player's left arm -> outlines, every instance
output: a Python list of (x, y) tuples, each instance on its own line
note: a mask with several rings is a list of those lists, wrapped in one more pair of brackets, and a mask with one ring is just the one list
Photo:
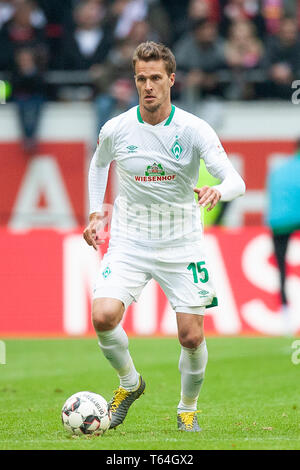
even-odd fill
[[(207, 169), (210, 174), (221, 181), (220, 184), (211, 187), (207, 186), (204, 186), (200, 188), (194, 188), (194, 190), (198, 195), (198, 203), (204, 207), (210, 206), (206, 209), (209, 211), (213, 209), (219, 200), (224, 201), (230, 201), (244, 194), (246, 189), (244, 181), (235, 169), (229, 159), (218, 137), (212, 128), (205, 122), (205, 134), (202, 133), (202, 137), (200, 141), (200, 154), (204, 161)], [(204, 134), (206, 138), (202, 138)]]

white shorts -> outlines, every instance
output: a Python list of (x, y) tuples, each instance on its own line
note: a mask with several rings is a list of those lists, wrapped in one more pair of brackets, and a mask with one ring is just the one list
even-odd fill
[(143, 289), (151, 278), (155, 279), (161, 287), (175, 312), (205, 315), (205, 309), (217, 305), (217, 300), (203, 251), (203, 242), (198, 241), (182, 246), (176, 246), (160, 248), (144, 246), (136, 244), (119, 244), (111, 243), (102, 260), (100, 274), (95, 283), (93, 293), (93, 298), (116, 298), (123, 302), (126, 309), (133, 301), (137, 301)]

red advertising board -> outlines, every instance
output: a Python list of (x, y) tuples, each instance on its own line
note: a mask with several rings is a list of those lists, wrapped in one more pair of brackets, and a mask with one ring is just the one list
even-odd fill
[[(7, 226), (15, 230), (21, 230), (39, 227), (72, 230), (84, 225), (87, 218), (88, 206), (87, 190), (89, 155), (85, 142), (41, 142), (36, 155), (31, 158), (26, 157), (22, 151), (20, 144), (0, 142), (0, 160), (1, 168), (6, 170), (1, 172), (0, 177), (1, 196), (0, 201), (0, 226)], [(294, 144), (293, 140), (267, 141), (247, 140), (235, 141), (223, 140), (224, 147), (234, 164), (245, 180), (247, 189), (245, 196), (234, 202), (234, 211), (235, 225), (257, 226), (263, 224), (263, 217), (265, 205), (265, 184), (269, 167), (273, 160), (279, 157), (284, 158), (293, 152)], [(114, 185), (115, 179), (110, 174), (106, 197), (106, 202), (112, 202), (115, 191)]]
[[(51, 202), (51, 188), (63, 185), (63, 195), (66, 195), (69, 207), (77, 225), (83, 224), (82, 218), (85, 212), (85, 165), (86, 153), (84, 144), (80, 142), (40, 143), (36, 156), (31, 158), (25, 155), (19, 143), (8, 143), (0, 142), (0, 162), (4, 170), (0, 174), (1, 195), (0, 204), (0, 225), (6, 225), (10, 222), (19, 199), (22, 199), (21, 188), (31, 188), (34, 193), (26, 204), (19, 201), (26, 216), (26, 209), (32, 206), (37, 209), (44, 208)], [(24, 189), (22, 197), (26, 199), (28, 192)], [(48, 172), (47, 177), (43, 178), (43, 171)]]
[[(17, 234), (5, 229), (0, 229), (0, 257), (1, 261), (0, 280), (1, 291), (0, 300), (0, 335), (85, 335), (93, 332), (90, 317), (90, 301), (93, 282), (100, 273), (99, 266), (101, 258), (106, 250), (107, 244), (97, 253), (83, 241), (81, 232), (59, 232), (52, 230), (36, 230)], [(208, 310), (205, 322), (206, 334), (236, 335), (241, 334), (260, 334), (273, 335), (282, 334), (284, 325), (279, 310), (278, 275), (270, 235), (266, 229), (257, 228), (224, 229), (217, 228), (207, 231), (205, 239), (209, 265), (212, 271), (219, 301), (219, 306)], [(175, 315), (159, 286), (154, 281), (150, 281), (137, 303), (131, 304), (124, 317), (124, 326), (128, 334), (147, 335), (176, 335), (176, 326)], [(292, 238), (288, 251), (287, 290), (291, 308), (291, 320), (295, 331), (300, 331), (300, 233)]]
[[(99, 265), (102, 253), (97, 254), (83, 242), (81, 228), (85, 223), (88, 214), (87, 177), (89, 155), (85, 142), (52, 141), (40, 143), (36, 156), (29, 158), (25, 156), (19, 144), (14, 142), (0, 142), (0, 162), (3, 170), (0, 175), (1, 196), (0, 201), (0, 334), (85, 335), (93, 332), (90, 317), (90, 302), (93, 280), (99, 271)], [(262, 226), (266, 198), (265, 185), (269, 166), (275, 158), (285, 158), (293, 152), (294, 144), (292, 140), (269, 141), (247, 140), (235, 141), (223, 140), (224, 147), (246, 182), (247, 190), (245, 196), (234, 201), (231, 206), (234, 214), (239, 214), (237, 228), (211, 229), (206, 233), (207, 250), (219, 299), (219, 307), (207, 310), (206, 331), (212, 334), (282, 334), (283, 323), (279, 310), (279, 281), (269, 231)], [(137, 304), (130, 306), (124, 317), (124, 325), (128, 333), (141, 335), (160, 334), (176, 334), (175, 316), (159, 286), (152, 280), (145, 289)], [(292, 238), (288, 253), (287, 289), (295, 332), (300, 330), (300, 238), (298, 234)], [(114, 177), (110, 175), (106, 197), (107, 202), (112, 200)]]

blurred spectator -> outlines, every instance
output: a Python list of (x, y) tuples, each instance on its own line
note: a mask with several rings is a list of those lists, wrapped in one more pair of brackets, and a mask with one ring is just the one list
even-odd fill
[(218, 23), (220, 20), (220, 0), (190, 0), (186, 1), (178, 0), (159, 0), (166, 10), (170, 18), (172, 25), (172, 44), (178, 42), (179, 38), (190, 30), (192, 24), (201, 19), (209, 19), (214, 22)]
[(298, 1), (292, 0), (262, 0), (262, 13), (265, 19), (266, 30), (270, 35), (279, 33), (281, 19), (282, 20), (286, 16), (298, 18), (298, 26), (300, 26), (299, 18), (300, 12), (300, 5)]
[(280, 291), (281, 313), (284, 315), (287, 332), (291, 333), (291, 326), (289, 323), (289, 316), (288, 301), (285, 284), (286, 276), (286, 255), (289, 242), (291, 236), (296, 230), (300, 230), (300, 213), (299, 209), (300, 193), (300, 138), (296, 145), (296, 150), (295, 155), (284, 162), (274, 166), (269, 173), (267, 182), (268, 204), (266, 219), (267, 223), (271, 229), (275, 255), (279, 270), (280, 278)]
[(15, 55), (15, 64), (12, 79), (12, 97), (17, 106), (20, 124), (23, 134), (24, 150), (27, 154), (31, 154), (35, 152), (37, 141), (37, 133), (41, 112), (46, 96), (46, 88), (41, 71), (40, 72), (34, 50), (29, 48), (20, 48)]
[(133, 24), (131, 30), (126, 38), (128, 39), (137, 46), (142, 42), (149, 41), (162, 42), (162, 38), (161, 33), (156, 27), (158, 25), (151, 25), (150, 21), (142, 20), (144, 21), (138, 21)]
[(126, 38), (129, 34), (131, 30), (134, 23), (145, 20), (148, 12), (148, 5), (146, 0), (115, 0), (111, 5), (108, 14), (108, 21), (113, 32), (114, 37), (117, 39), (122, 39)]
[(245, 69), (256, 67), (260, 62), (263, 55), (263, 43), (257, 38), (254, 25), (249, 21), (242, 20), (233, 24), (231, 28), (230, 27), (229, 37), (225, 44), (225, 51), (226, 61), (229, 67)]
[(228, 0), (224, 6), (220, 28), (221, 33), (225, 36), (228, 36), (229, 30), (232, 24), (240, 20), (248, 20), (252, 21), (256, 28), (257, 33), (260, 38), (264, 37), (266, 31), (264, 18), (261, 12), (260, 0)]
[(49, 48), (49, 68), (56, 69), (59, 67), (59, 56), (58, 51), (60, 51), (62, 46), (62, 40), (65, 30), (73, 28), (72, 15), (72, 9), (75, 4), (74, 0), (36, 0), (44, 13), (46, 18), (45, 34)]
[(156, 31), (151, 30), (150, 25), (147, 21), (143, 20), (144, 21), (138, 21), (133, 24), (131, 30), (128, 35), (127, 37), (137, 48), (137, 45), (148, 40), (153, 40), (159, 42), (159, 37), (157, 33), (154, 32)]
[(170, 16), (168, 11), (164, 8), (160, 0), (148, 0), (148, 7), (147, 20), (149, 24), (150, 30), (154, 32), (157, 36), (157, 40), (165, 44), (170, 46), (172, 41), (172, 34), (173, 26), (170, 20)]
[[(1, 46), (0, 51), (0, 69), (5, 70), (12, 70), (15, 51), (20, 47), (29, 47), (35, 49), (35, 54), (38, 58), (38, 61), (45, 66), (47, 62), (47, 50), (44, 29), (37, 24), (42, 25), (44, 21), (39, 21), (42, 17), (36, 9), (36, 5), (30, 0), (19, 1), (15, 3), (15, 10), (13, 16), (8, 22), (4, 24), (0, 32), (0, 42)], [(38, 12), (37, 16), (33, 15)]]
[(68, 70), (86, 70), (96, 63), (103, 63), (107, 56), (111, 45), (111, 35), (109, 31), (102, 26), (104, 15), (104, 10), (101, 2), (96, 2), (92, 0), (88, 0), (79, 2), (74, 10), (73, 15), (75, 26), (74, 30), (66, 32), (63, 42), (63, 48), (61, 56), (61, 68)]
[(105, 123), (109, 119), (119, 110), (125, 111), (131, 107), (137, 104), (138, 101), (133, 79), (132, 58), (136, 45), (127, 39), (120, 41), (118, 45), (111, 51), (106, 62), (102, 66), (96, 65), (91, 68), (91, 72), (97, 92), (95, 100), (95, 104), (97, 116), (97, 132)]
[(255, 93), (254, 85), (249, 79), (247, 71), (256, 68), (261, 65), (264, 52), (263, 43), (257, 38), (254, 24), (248, 20), (238, 20), (230, 27), (228, 40), (225, 43), (225, 53), (226, 63), (232, 73), (232, 79), (226, 93), (226, 96), (232, 99), (246, 99), (253, 98)]
[(218, 36), (218, 32), (216, 24), (206, 19), (196, 21), (191, 31), (187, 33), (175, 44), (174, 49), (177, 65), (178, 75), (180, 80), (180, 71), (183, 75), (182, 82), (182, 87), (186, 95), (188, 95), (191, 102), (195, 101), (201, 95), (205, 96), (213, 94), (219, 94), (219, 81), (216, 72), (224, 67), (224, 45)]
[(171, 33), (171, 46), (178, 41), (182, 34), (186, 32), (187, 26), (187, 22), (186, 17), (187, 19), (188, 2), (180, 0), (160, 0), (161, 5), (164, 7), (168, 14), (172, 26)]
[[(34, 0), (31, 1), (32, 7), (31, 13), (30, 15), (31, 25), (37, 28), (43, 28), (47, 25), (47, 20), (45, 15), (43, 11), (37, 4)], [(16, 5), (19, 5), (28, 1), (26, 0), (13, 0)]]
[[(194, 104), (199, 97), (220, 95), (228, 99), (275, 98), (290, 98), (291, 81), (300, 77), (300, 51), (297, 27), (300, 21), (300, 3), (293, 0), (75, 0), (0, 0), (0, 71), (12, 71), (15, 53), (19, 47), (28, 47), (33, 50), (39, 69), (44, 70), (88, 71), (94, 64), (104, 64), (116, 42), (127, 40), (135, 44), (148, 40), (165, 43), (175, 50), (178, 65), (176, 85), (171, 89), (173, 99), (183, 98)], [(65, 74), (47, 74), (53, 98), (74, 99), (92, 99), (93, 89), (86, 74)], [(284, 19), (286, 14), (291, 15), (292, 20)], [(263, 48), (267, 48), (262, 62)]]
[(142, 24), (143, 22), (147, 22), (151, 31), (154, 31), (159, 40), (167, 44), (170, 42), (171, 34), (171, 28), (168, 14), (165, 9), (161, 4), (160, 0), (115, 0), (108, 9), (107, 20), (110, 30), (112, 30), (116, 40), (120, 40), (128, 38), (136, 24)]
[(47, 25), (54, 25), (52, 24), (59, 25), (66, 24), (70, 25), (72, 22), (72, 11), (74, 7), (78, 2), (78, 0), (62, 0), (64, 1), (58, 0), (35, 0), (37, 4), (43, 12), (47, 20)]
[[(24, 3), (28, 3), (27, 0), (9, 0), (11, 1), (4, 0), (0, 0), (0, 29), (3, 24), (10, 20), (14, 16), (16, 9)], [(46, 22), (46, 17), (42, 9), (40, 9), (36, 2), (32, 1), (31, 4), (30, 22), (32, 26), (39, 28), (45, 27)]]
[(265, 21), (266, 29), (269, 34), (275, 34), (279, 32), (280, 21), (284, 15), (284, 0), (263, 0), (262, 11)]
[(212, 22), (217, 24), (220, 20), (219, 2), (214, 0), (189, 0), (187, 12), (183, 22), (181, 19), (184, 29), (184, 33), (188, 32), (196, 23), (202, 20), (208, 20)]
[(297, 24), (297, 19), (285, 18), (281, 20), (279, 33), (274, 37), (270, 41), (265, 60), (269, 76), (268, 91), (268, 96), (274, 98), (291, 99), (291, 84), (293, 80), (299, 78), (300, 74), (300, 43)]
[(192, 24), (199, 20), (204, 19), (208, 19), (213, 22), (218, 23), (220, 20), (220, 9), (218, 0), (190, 0), (188, 7), (188, 20), (189, 24)]
[(11, 19), (15, 11), (14, 6), (11, 1), (4, 0), (0, 0), (0, 30), (2, 27), (2, 25)]

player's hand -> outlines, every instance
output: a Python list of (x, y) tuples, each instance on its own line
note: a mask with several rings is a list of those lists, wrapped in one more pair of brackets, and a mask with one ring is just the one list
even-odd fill
[(198, 204), (203, 207), (209, 206), (206, 211), (210, 211), (214, 208), (221, 197), (221, 194), (216, 188), (207, 186), (204, 186), (200, 188), (194, 188), (194, 192), (198, 195)]
[(102, 224), (101, 216), (98, 214), (91, 214), (90, 219), (90, 221), (88, 225), (85, 229), (83, 233), (83, 236), (86, 242), (96, 250), (98, 246), (104, 244), (105, 240), (99, 238), (97, 234), (101, 228)]

